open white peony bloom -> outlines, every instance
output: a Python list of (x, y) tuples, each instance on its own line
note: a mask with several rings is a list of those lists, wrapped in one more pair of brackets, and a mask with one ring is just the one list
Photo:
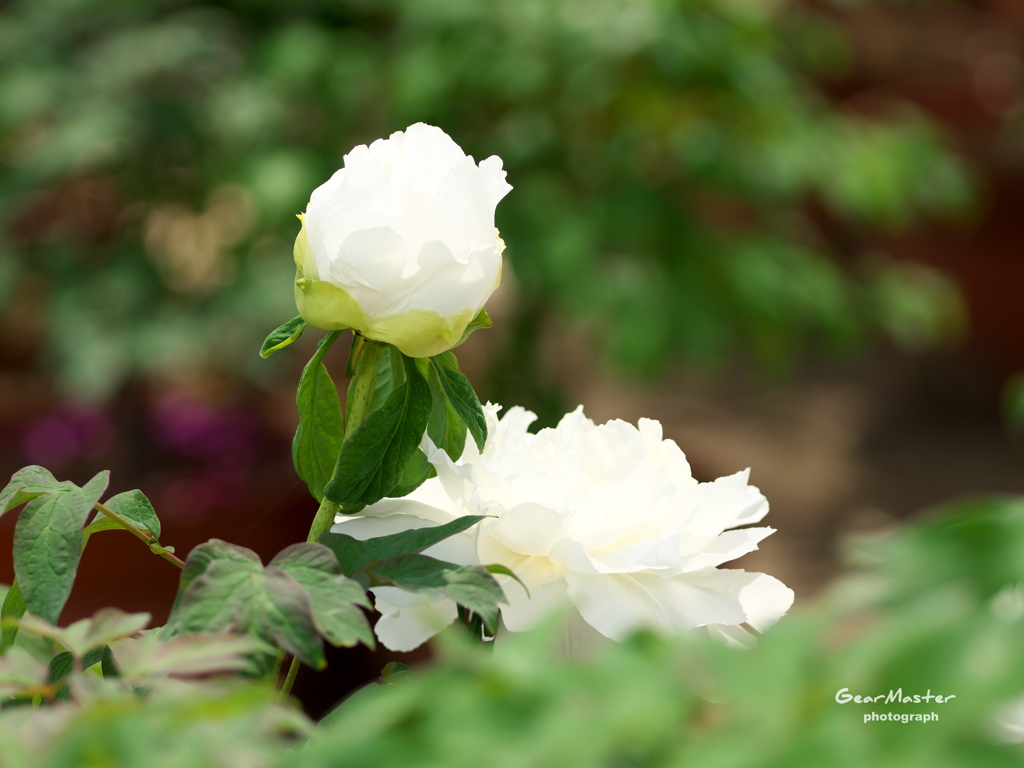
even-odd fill
[(436, 355), (455, 345), (500, 282), (502, 244), (494, 225), (495, 206), (510, 190), (500, 158), (493, 156), (477, 164), (440, 128), (418, 123), (387, 138), (356, 147), (344, 157), (344, 166), (312, 193), (294, 249), (297, 273), (295, 296), (299, 312), (310, 325), (328, 330), (354, 328), (369, 339), (390, 343), (411, 357)]
[[(527, 432), (536, 415), (514, 406), (499, 420), (499, 405), (485, 406), (489, 432), (484, 451), (478, 455), (471, 440), (457, 462), (425, 440), (425, 449), (438, 474), (406, 498), (381, 500), (355, 517), (339, 516), (333, 530), (363, 539), (444, 523), (468, 513), (495, 516), (427, 550), (426, 554), (460, 564), (501, 564), (510, 568), (527, 586), (530, 595), (510, 578), (501, 576), (508, 603), (500, 607), (503, 627), (516, 632), (530, 629), (556, 608), (571, 603), (585, 622), (608, 638), (620, 640), (641, 627), (672, 634), (702, 627), (741, 642), (751, 636), (740, 624), (761, 631), (777, 621), (791, 606), (794, 592), (769, 575), (717, 567), (755, 549), (773, 528), (736, 528), (762, 520), (769, 508), (763, 495), (747, 483), (748, 471), (706, 483), (696, 482), (677, 443), (663, 439), (660, 422), (641, 418), (638, 427), (619, 420), (596, 426), (579, 408), (562, 419), (556, 428)], [(395, 651), (411, 650), (456, 618), (455, 604), (447, 597), (431, 602), (394, 588), (376, 588), (376, 606), (383, 616), (375, 628), (382, 643)]]

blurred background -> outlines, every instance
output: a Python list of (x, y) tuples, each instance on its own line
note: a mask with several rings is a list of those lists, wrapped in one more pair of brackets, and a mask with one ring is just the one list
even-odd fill
[[(112, 492), (141, 487), (164, 520), (163, 542), (181, 553), (213, 536), (271, 554), (305, 536), (316, 506), (291, 468), (295, 384), (318, 334), (265, 361), (257, 355), (263, 336), (293, 314), (291, 245), (310, 192), (340, 166), (344, 152), (420, 120), (441, 126), (476, 159), (499, 154), (515, 189), (499, 206), (496, 220), (507, 245), (504, 283), (488, 305), (496, 327), (473, 335), (458, 356), (482, 398), (533, 409), (543, 427), (582, 402), (592, 419), (660, 418), (703, 481), (750, 467), (779, 531), (742, 565), (775, 574), (808, 600), (837, 572), (838, 544), (847, 533), (883, 528), (947, 499), (978, 492), (1024, 492), (1024, 471), (1014, 425), (1024, 421), (1022, 316), (1024, 156), (1024, 5), (1014, 0), (941, 1), (625, 0), (269, 0), (11, 0), (0, 4), (0, 476), (34, 462), (78, 483), (109, 467)], [(177, 574), (125, 536), (111, 534), (92, 541), (66, 621), (108, 605), (167, 614)], [(11, 517), (0, 523), (0, 582), (10, 582)], [(342, 384), (340, 351), (327, 365)]]

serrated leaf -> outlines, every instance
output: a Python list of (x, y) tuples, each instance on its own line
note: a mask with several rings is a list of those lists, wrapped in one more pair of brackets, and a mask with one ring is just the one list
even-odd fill
[(323, 363), (325, 355), (341, 332), (334, 330), (321, 339), (316, 352), (305, 367), (300, 378), (296, 396), (296, 404), (299, 415), (299, 423), (293, 441), (292, 450), (295, 469), (317, 501), (322, 501), (325, 487), (334, 473), (344, 434), (344, 421), (336, 387)]
[(365, 616), (358, 606), (371, 607), (365, 592), (359, 584), (344, 575), (336, 557), (329, 548), (321, 544), (308, 542), (290, 546), (277, 555), (267, 567), (278, 567), (299, 582), (308, 592), (315, 628), (334, 646), (352, 646), (361, 641), (369, 647), (374, 648), (374, 636)]
[[(27, 504), (16, 525), (13, 552), (15, 573), (28, 611), (55, 624), (71, 590), (81, 555), (84, 523), (95, 501), (91, 494), (87, 497), (82, 488), (73, 488), (43, 495)], [(91, 484), (90, 492), (96, 493), (99, 483)]]
[[(104, 504), (107, 508), (124, 518), (135, 527), (148, 532), (155, 538), (159, 538), (161, 531), (161, 524), (151, 503), (140, 490), (136, 489), (118, 494), (108, 499)], [(86, 532), (93, 532), (115, 528), (125, 528), (116, 520), (107, 516), (102, 512), (97, 512)]]
[(379, 409), (371, 411), (343, 444), (333, 478), (324, 490), (324, 495), (333, 502), (344, 504), (372, 504), (388, 495), (398, 483), (406, 466), (417, 449), (427, 426), (431, 405), (429, 388), (411, 358), (404, 358), (406, 379), (389, 394)]
[(191, 582), (182, 597), (180, 605), (180, 631), (185, 634), (233, 631), (254, 635), (295, 656), (305, 663), (316, 668), (322, 668), (325, 664), (321, 642), (313, 621), (309, 597), (303, 586), (291, 576), (276, 566), (264, 568), (252, 563), (235, 560), (219, 559), (210, 563), (203, 573)]
[(270, 333), (263, 343), (260, 350), (260, 356), (265, 359), (281, 349), (290, 345), (300, 337), (307, 325), (306, 321), (299, 315), (280, 326)]
[(11, 585), (4, 599), (2, 608), (0, 608), (0, 655), (13, 645), (19, 629), (18, 624), (9, 620), (19, 619), (26, 613), (26, 605), (17, 581), (16, 579)]
[(375, 573), (392, 581), (395, 585), (411, 591), (424, 593), (432, 596), (442, 592), (479, 615), (484, 621), (489, 631), (493, 632), (497, 629), (498, 613), (497, 603), (505, 601), (504, 593), (494, 577), (482, 566), (460, 566), (438, 560), (422, 554), (413, 554), (385, 561), (376, 566)]
[(419, 528), (365, 540), (359, 540), (345, 534), (328, 532), (322, 535), (319, 540), (333, 552), (343, 572), (350, 576), (371, 562), (386, 560), (410, 554), (417, 554), (439, 542), (471, 527), (487, 516), (466, 515), (443, 525)]
[(449, 351), (430, 358), (431, 363), (437, 373), (441, 388), (447, 400), (461, 419), (465, 423), (479, 450), (483, 450), (487, 435), (486, 419), (480, 402), (471, 384), (459, 368), (456, 356)]
[(43, 467), (35, 465), (31, 465), (15, 472), (10, 481), (0, 493), (0, 515), (5, 513), (45, 493), (72, 488), (74, 484), (64, 481), (57, 481), (51, 473)]
[(258, 554), (251, 550), (215, 538), (194, 547), (187, 557), (179, 581), (179, 588), (167, 622), (160, 632), (161, 637), (167, 638), (175, 634), (179, 629), (179, 617), (182, 598), (191, 583), (205, 572), (210, 565), (217, 559), (235, 561), (242, 565), (248, 564), (253, 567), (262, 567), (262, 562)]

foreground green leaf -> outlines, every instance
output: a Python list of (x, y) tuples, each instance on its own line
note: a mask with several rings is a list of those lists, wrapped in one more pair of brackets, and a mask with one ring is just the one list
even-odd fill
[(290, 546), (277, 555), (267, 567), (278, 567), (301, 584), (309, 596), (313, 620), (319, 633), (335, 646), (352, 646), (362, 642), (369, 647), (374, 647), (374, 637), (365, 615), (358, 606), (372, 607), (361, 585), (345, 576), (337, 559), (329, 548), (321, 544), (307, 542)]
[(4, 489), (0, 493), (0, 515), (5, 513), (45, 493), (72, 488), (73, 484), (63, 481), (57, 481), (51, 473), (41, 466), (32, 465), (16, 471)]
[[(118, 494), (108, 499), (103, 505), (117, 514), (139, 529), (148, 532), (155, 538), (159, 538), (161, 531), (161, 525), (152, 504), (142, 492), (136, 489)], [(87, 533), (115, 528), (123, 529), (122, 523), (98, 511), (87, 529)]]
[(13, 552), (15, 574), (29, 612), (55, 624), (71, 591), (81, 555), (84, 523), (95, 502), (91, 496), (87, 497), (82, 489), (74, 488), (40, 496), (27, 504), (16, 525)]

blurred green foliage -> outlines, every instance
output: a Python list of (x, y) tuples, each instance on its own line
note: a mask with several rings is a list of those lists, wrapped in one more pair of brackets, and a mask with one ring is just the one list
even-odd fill
[(914, 346), (944, 335), (957, 311), (955, 295), (935, 275), (922, 279), (865, 254), (837, 232), (903, 225), (924, 216), (944, 216), (968, 206), (972, 192), (964, 170), (926, 119), (902, 107), (885, 124), (842, 112), (823, 97), (814, 82), (843, 71), (851, 58), (838, 27), (805, 9), (743, 0), (335, 0), (190, 2), (186, 0), (11, 0), (0, 11), (0, 297), (6, 321), (33, 311), (45, 325), (49, 363), (80, 398), (104, 398), (134, 371), (166, 369), (198, 358), (260, 378), (257, 350), (263, 334), (291, 315), (291, 241), (310, 191), (337, 169), (346, 150), (421, 120), (440, 125), (474, 156), (501, 155), (515, 189), (497, 211), (510, 265), (520, 286), (506, 365), (531, 371), (538, 337), (569, 317), (581, 322), (612, 362), (638, 374), (655, 374), (676, 360), (712, 366), (740, 352), (780, 370), (811, 343), (837, 352), (855, 350), (877, 330)]
[[(1024, 500), (991, 498), (964, 502), (923, 517), (907, 528), (852, 546), (860, 565), (812, 607), (799, 607), (748, 650), (733, 649), (695, 632), (671, 641), (642, 634), (590, 661), (570, 661), (553, 655), (555, 626), (510, 637), (493, 651), (470, 645), (463, 634), (442, 633), (437, 663), (427, 671), (401, 674), (387, 669), (383, 684), (358, 691), (310, 732), (309, 724), (274, 703), (266, 688), (245, 688), (210, 679), (202, 696), (182, 696), (173, 689), (144, 697), (59, 703), (53, 707), (9, 706), (0, 709), (0, 753), (10, 768), (145, 765), (325, 767), (387, 766), (457, 768), (462, 766), (587, 768), (606, 767), (807, 768), (860, 766), (952, 768), (1020, 765), (1021, 744), (1003, 744), (996, 724), (1006, 704), (1024, 697)], [(903, 696), (934, 694), (956, 697), (942, 703), (838, 703), (835, 696), (844, 688), (854, 695), (878, 696), (901, 688)], [(935, 722), (864, 722), (865, 713), (938, 714)]]

